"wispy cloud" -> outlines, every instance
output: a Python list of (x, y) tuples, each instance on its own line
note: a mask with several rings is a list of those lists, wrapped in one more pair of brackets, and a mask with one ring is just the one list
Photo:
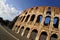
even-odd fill
[(21, 10), (18, 10), (14, 7), (9, 7), (10, 5), (6, 3), (6, 0), (0, 0), (0, 18), (1, 16), (4, 20), (8, 19), (9, 20), (13, 20), (14, 17), (17, 16), (20, 11)]

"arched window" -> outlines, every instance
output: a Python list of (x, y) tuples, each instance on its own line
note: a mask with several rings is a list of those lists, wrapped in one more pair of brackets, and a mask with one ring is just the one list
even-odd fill
[(49, 24), (50, 24), (50, 18), (51, 20), (50, 16), (46, 16), (44, 23), (45, 26)]
[(38, 32), (35, 28), (31, 33), (30, 38), (31, 40), (35, 40), (36, 36)]
[(24, 19), (25, 17), (25, 15), (21, 21), (21, 23)]
[(42, 21), (42, 15), (38, 15), (36, 22), (38, 23)]
[(53, 23), (54, 28), (58, 28), (59, 22), (59, 18), (57, 17), (55, 17)]
[(25, 22), (27, 22), (30, 16), (31, 15), (27, 15), (26, 20), (25, 18)]
[(47, 33), (46, 32), (42, 32), (39, 38), (39, 40), (46, 40), (47, 36)]
[(28, 33), (30, 29), (31, 28), (26, 28), (24, 35), (24, 37), (27, 37)]
[(58, 36), (56, 34), (52, 34), (54, 35), (51, 35), (50, 40), (57, 40)]
[(30, 21), (33, 21), (35, 17), (34, 13), (31, 17)]

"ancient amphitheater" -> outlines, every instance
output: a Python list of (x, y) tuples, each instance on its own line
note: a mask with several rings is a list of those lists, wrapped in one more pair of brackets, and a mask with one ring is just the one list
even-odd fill
[(23, 38), (25, 36), (27, 38), (31, 40), (60, 40), (60, 8), (47, 6), (38, 6), (40, 7), (35, 7), (27, 9), (22, 12), (22, 14), (20, 14), (16, 22), (15, 23), (14, 27), (12, 29), (14, 32), (20, 34)]

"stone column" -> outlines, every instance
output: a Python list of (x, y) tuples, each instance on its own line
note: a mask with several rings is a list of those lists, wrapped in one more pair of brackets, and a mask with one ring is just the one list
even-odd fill
[(22, 37), (24, 35), (26, 28), (27, 27), (25, 27), (21, 35)]
[(35, 40), (39, 40), (41, 33), (41, 31), (38, 31), (37, 35), (35, 39)]
[(33, 29), (31, 29), (28, 34), (27, 37), (27, 38), (31, 38), (30, 37), (32, 30)]
[(46, 12), (45, 12), (41, 15), (43, 15), (42, 18), (42, 20), (40, 24), (43, 25), (45, 20)]
[(60, 40), (60, 14), (59, 17), (59, 24), (58, 28), (59, 28), (58, 40)]
[(26, 25), (30, 20), (32, 15), (31, 14), (27, 22), (26, 21)]
[(48, 33), (47, 38), (46, 40), (50, 40), (50, 33)]
[(60, 32), (60, 14), (59, 16), (59, 26), (58, 27)]
[(34, 25), (37, 19), (38, 14), (37, 16), (36, 14), (33, 22)]
[(52, 7), (51, 12), (51, 18), (50, 27), (50, 31), (53, 27), (54, 16), (55, 12), (54, 14), (54, 9)]
[(20, 21), (21, 22), (23, 18), (23, 15)]
[(22, 26), (20, 26), (17, 32), (18, 33), (19, 33)]
[(22, 23), (24, 23), (24, 22), (27, 17), (26, 15)]

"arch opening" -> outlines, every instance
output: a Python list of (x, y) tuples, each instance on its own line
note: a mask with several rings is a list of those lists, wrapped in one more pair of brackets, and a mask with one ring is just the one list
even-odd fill
[(21, 21), (21, 23), (24, 19), (25, 17), (25, 15)]
[(36, 29), (34, 29), (31, 34), (30, 37), (31, 40), (35, 40), (36, 36), (38, 32)]
[(46, 32), (42, 32), (39, 38), (39, 40), (46, 40), (47, 36), (47, 33)]
[(22, 32), (24, 28), (24, 26), (22, 26), (19, 33), (21, 35)]
[(46, 26), (50, 24), (50, 21), (51, 17), (50, 16), (46, 16), (45, 18), (44, 25)]
[(55, 34), (53, 34), (50, 38), (50, 40), (57, 40), (58, 36)]
[(17, 32), (20, 26), (17, 26), (17, 28), (16, 32)]
[(46, 13), (47, 15), (51, 15), (51, 11), (47, 11)]
[(36, 22), (37, 23), (41, 22), (42, 20), (42, 15), (38, 15)]
[(30, 21), (33, 21), (35, 17), (34, 13), (31, 17)]
[(30, 29), (31, 28), (26, 28), (24, 35), (24, 37), (27, 37), (28, 33)]
[(54, 28), (58, 28), (59, 22), (59, 18), (57, 17), (55, 17), (53, 23)]
[(25, 22), (27, 22), (30, 16), (31, 15), (28, 15), (25, 20)]

